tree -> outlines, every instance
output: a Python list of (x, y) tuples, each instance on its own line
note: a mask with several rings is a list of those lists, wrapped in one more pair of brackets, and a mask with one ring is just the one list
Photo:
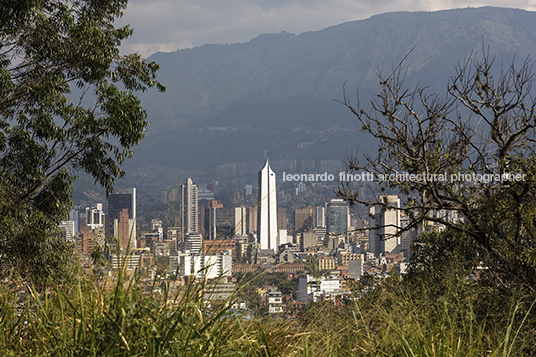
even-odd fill
[[(164, 87), (156, 81), (157, 64), (146, 61), (137, 54), (119, 55), (120, 42), (133, 34), (129, 26), (115, 28), (113, 23), (127, 6), (127, 0), (7, 0), (0, 3), (0, 258), (3, 267), (16, 268), (19, 273), (29, 277), (46, 277), (65, 268), (65, 248), (58, 249), (62, 244), (53, 234), (61, 220), (66, 218), (71, 205), (71, 186), (77, 172), (86, 172), (110, 194), (116, 179), (124, 176), (124, 172), (119, 166), (132, 155), (132, 147), (140, 141), (148, 124), (147, 116), (134, 92), (154, 87), (163, 92)], [(70, 98), (73, 84), (81, 94), (78, 98)]]
[[(403, 211), (410, 217), (410, 225), (397, 233), (414, 228), (422, 231), (428, 222), (438, 222), (459, 234), (449, 234), (450, 239), (469, 238), (475, 243), (466, 248), (489, 268), (495, 279), (494, 284), (506, 287), (517, 285), (533, 291), (536, 281), (536, 243), (535, 239), (536, 197), (536, 174), (534, 146), (536, 139), (536, 104), (532, 92), (534, 76), (531, 63), (528, 59), (520, 63), (514, 58), (508, 68), (495, 63), (487, 50), (480, 55), (473, 54), (458, 64), (454, 76), (450, 79), (445, 97), (427, 93), (426, 86), (408, 90), (404, 85), (404, 71), (401, 64), (385, 77), (379, 72), (380, 90), (371, 101), (369, 110), (358, 100), (355, 106), (345, 94), (343, 103), (357, 116), (364, 132), (379, 140), (378, 154), (366, 156), (362, 165), (357, 155), (348, 158), (348, 171), (352, 173), (365, 170), (375, 175), (383, 191), (392, 190), (401, 194)], [(350, 201), (396, 209), (380, 199), (374, 202), (359, 200), (358, 192), (345, 185), (340, 185), (339, 194)]]
[(441, 232), (436, 231), (424, 232), (417, 236), (412, 243), (412, 248), (409, 268), (406, 275), (409, 280), (419, 280), (421, 277), (424, 282), (434, 281), (436, 287), (443, 288), (447, 285), (451, 276), (464, 279), (473, 269), (478, 262), (473, 250), (474, 244), (471, 238), (453, 230), (448, 229)]

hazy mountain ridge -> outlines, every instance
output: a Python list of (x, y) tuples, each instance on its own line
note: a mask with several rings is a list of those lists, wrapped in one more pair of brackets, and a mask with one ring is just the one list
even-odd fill
[[(345, 150), (374, 145), (360, 137), (359, 128), (351, 114), (333, 99), (342, 99), (342, 85), (346, 82), (348, 96), (355, 97), (356, 82), (365, 96), (369, 86), (373, 91), (377, 83), (376, 70), (386, 73), (411, 51), (405, 63), (408, 67), (407, 85), (418, 83), (430, 85), (432, 90), (442, 90), (458, 61), (468, 56), (473, 51), (481, 51), (483, 42), (498, 59), (509, 61), (516, 52), (519, 58), (524, 58), (536, 49), (536, 13), (520, 10), (485, 7), (431, 12), (400, 12), (377, 15), (365, 20), (355, 21), (297, 35), (286, 33), (261, 35), (245, 43), (226, 45), (209, 45), (167, 53), (156, 53), (149, 59), (161, 64), (159, 78), (167, 88), (166, 94), (155, 93), (143, 94), (142, 99), (152, 122), (146, 139), (137, 150), (132, 164), (155, 163), (177, 167), (191, 167), (209, 170), (224, 162), (257, 161), (268, 148), (274, 157), (291, 158), (343, 159)], [(296, 143), (308, 141), (318, 143), (322, 140), (322, 150), (296, 151)], [(326, 134), (326, 129), (337, 127), (351, 130), (351, 136), (336, 131)]]

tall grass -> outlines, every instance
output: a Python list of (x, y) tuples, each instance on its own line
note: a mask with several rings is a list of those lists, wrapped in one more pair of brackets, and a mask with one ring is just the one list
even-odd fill
[(45, 294), (40, 294), (30, 286), (18, 292), (5, 288), (0, 297), (0, 336), (0, 355), (102, 356), (114, 355), (143, 356), (153, 356), (169, 354), (194, 356), (219, 355), (231, 348), (237, 332), (236, 320), (227, 316), (229, 307), (224, 304), (220, 309), (209, 309), (203, 300), (204, 286), (202, 282), (197, 284), (191, 283), (171, 296), (168, 284), (161, 289), (155, 285), (147, 292), (143, 291), (135, 277), (126, 283), (120, 276), (113, 289), (98, 288), (88, 278), (69, 288), (59, 287)]
[(300, 330), (310, 332), (302, 337), (302, 355), (337, 356), (514, 356), (534, 354), (534, 318), (532, 299), (520, 295), (497, 300), (495, 293), (489, 290), (485, 290), (470, 282), (449, 282), (443, 291), (439, 292), (424, 282), (412, 285), (395, 278), (373, 291), (363, 295), (361, 299), (347, 302), (344, 307), (336, 307), (327, 302), (317, 304), (307, 311), (300, 321), (302, 325)]
[(120, 273), (112, 288), (99, 287), (88, 275), (72, 286), (59, 286), (41, 294), (29, 285), (11, 283), (2, 287), (0, 298), (0, 356), (229, 356), (492, 356), (534, 355), (534, 311), (532, 301), (519, 294), (498, 299), (489, 291), (467, 282), (448, 283), (441, 292), (425, 283), (412, 285), (393, 278), (377, 288), (339, 306), (327, 302), (312, 304), (294, 320), (264, 317), (249, 319), (231, 312), (229, 301), (216, 305), (204, 301), (205, 287), (203, 282), (190, 283), (175, 292), (166, 284), (154, 284), (145, 291), (135, 276), (129, 279)]

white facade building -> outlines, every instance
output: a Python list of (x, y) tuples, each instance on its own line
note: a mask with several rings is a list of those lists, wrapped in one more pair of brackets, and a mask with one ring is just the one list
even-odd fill
[(189, 251), (193, 254), (197, 255), (201, 253), (201, 249), (203, 244), (203, 239), (201, 235), (199, 234), (187, 234), (183, 239), (181, 246), (184, 251), (188, 250)]
[(198, 234), (198, 188), (193, 182), (191, 178), (188, 178), (185, 184), (181, 185), (181, 217), (182, 237), (185, 237), (186, 234)]
[(207, 279), (215, 279), (221, 277), (232, 277), (232, 251), (228, 250), (218, 255), (205, 256), (204, 263), (204, 277)]
[(76, 237), (75, 228), (75, 222), (73, 221), (62, 221), (59, 226), (60, 229), (65, 231), (65, 237), (66, 241), (73, 242), (75, 241), (75, 235)]
[(199, 255), (191, 253), (190, 251), (180, 252), (176, 255), (170, 256), (170, 272), (175, 273), (179, 276), (194, 276), (199, 279), (216, 279), (222, 277), (232, 277), (232, 251), (229, 250), (217, 255)]
[(308, 274), (299, 276), (299, 284), (298, 301), (309, 302), (313, 301), (317, 302), (330, 297), (333, 295), (341, 294), (342, 292), (341, 282), (339, 278), (335, 277), (327, 277), (323, 276), (319, 278), (315, 278), (311, 275)]
[(278, 247), (284, 244), (291, 243), (292, 243), (292, 237), (289, 238), (287, 229), (279, 229), (278, 234)]
[(98, 203), (97, 202), (96, 207), (88, 207), (85, 209), (86, 219), (86, 225), (91, 227), (93, 229), (100, 228), (104, 227), (105, 221), (105, 214), (102, 209), (102, 203)]
[(278, 238), (277, 215), (277, 203), (276, 180), (276, 176), (269, 164), (268, 158), (266, 158), (264, 166), (259, 172), (258, 177), (259, 184), (258, 191), (258, 231), (257, 229), (258, 240), (261, 246), (261, 249), (272, 249), (275, 253), (279, 245)]
[(248, 231), (247, 230), (247, 209), (244, 205), (239, 207), (235, 207), (235, 224), (234, 233), (235, 237), (236, 235), (240, 236), (247, 235)]
[(261, 297), (267, 309), (267, 314), (275, 314), (284, 312), (283, 308), (282, 295), (281, 291), (275, 286), (267, 286), (265, 291), (261, 292)]
[(369, 251), (377, 255), (385, 253), (396, 253), (400, 247), (400, 237), (396, 236), (397, 232), (401, 228), (400, 209), (400, 200), (397, 195), (390, 195), (386, 196), (380, 196), (380, 200), (385, 204), (393, 208), (387, 208), (383, 206), (374, 206), (370, 208), (370, 213), (373, 218), (372, 221), (372, 228), (377, 227), (370, 232), (369, 247)]
[(325, 207), (323, 206), (319, 206), (317, 207), (316, 208), (316, 218), (315, 223), (316, 221), (316, 227), (326, 227)]

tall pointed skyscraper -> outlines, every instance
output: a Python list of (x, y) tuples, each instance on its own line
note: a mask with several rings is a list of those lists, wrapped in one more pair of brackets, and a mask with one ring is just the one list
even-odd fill
[(276, 181), (276, 176), (269, 164), (268, 157), (266, 157), (264, 167), (259, 171), (258, 190), (258, 226), (257, 234), (261, 249), (273, 249), (275, 253), (278, 247), (277, 206)]

